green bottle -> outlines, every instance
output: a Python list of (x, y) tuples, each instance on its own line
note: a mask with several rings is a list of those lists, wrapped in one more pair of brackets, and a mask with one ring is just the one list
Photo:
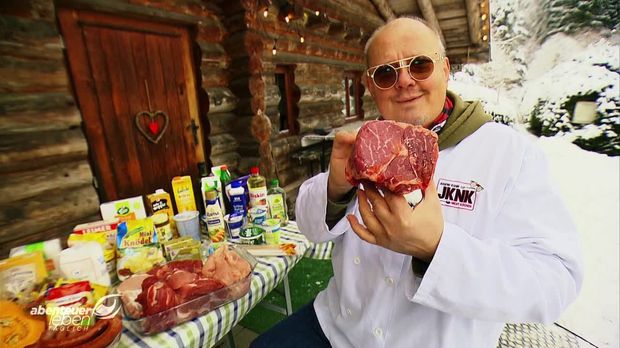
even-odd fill
[(224, 204), (224, 214), (231, 213), (232, 211), (232, 207), (230, 201), (228, 192), (226, 187), (231, 181), (232, 180), (230, 172), (228, 170), (227, 165), (222, 165), (221, 168), (220, 176), (220, 180), (222, 187), (223, 196)]
[(280, 226), (286, 226), (288, 222), (287, 206), (286, 201), (286, 194), (285, 190), (279, 187), (279, 179), (271, 179), (270, 187), (267, 192), (267, 202), (268, 202), (270, 218), (275, 219), (280, 219)]

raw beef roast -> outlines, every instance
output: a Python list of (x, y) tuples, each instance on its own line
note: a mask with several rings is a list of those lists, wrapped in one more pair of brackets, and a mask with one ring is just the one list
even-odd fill
[(425, 190), (433, 176), (438, 156), (437, 134), (422, 127), (393, 121), (381, 121), (371, 121), (363, 125), (358, 132), (354, 147), (346, 169), (346, 175), (349, 182), (355, 186), (366, 181), (374, 182), (379, 188), (385, 188), (397, 194), (403, 195), (418, 189)]

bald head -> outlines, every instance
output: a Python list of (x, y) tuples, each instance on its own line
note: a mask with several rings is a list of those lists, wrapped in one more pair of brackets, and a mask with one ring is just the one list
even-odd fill
[(370, 57), (372, 53), (372, 49), (376, 46), (374, 41), (384, 40), (388, 40), (396, 34), (404, 32), (414, 33), (422, 37), (432, 37), (436, 45), (435, 49), (441, 56), (445, 56), (445, 47), (444, 47), (439, 34), (433, 29), (429, 25), (425, 20), (417, 17), (400, 17), (389, 21), (384, 25), (376, 29), (370, 37), (365, 46), (364, 52), (367, 66), (370, 67)]

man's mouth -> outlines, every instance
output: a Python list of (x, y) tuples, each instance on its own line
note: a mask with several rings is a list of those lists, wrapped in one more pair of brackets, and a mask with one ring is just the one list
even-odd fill
[(421, 96), (413, 96), (400, 98), (396, 99), (396, 103), (402, 103), (400, 104), (412, 102), (421, 98), (423, 96), (419, 95)]

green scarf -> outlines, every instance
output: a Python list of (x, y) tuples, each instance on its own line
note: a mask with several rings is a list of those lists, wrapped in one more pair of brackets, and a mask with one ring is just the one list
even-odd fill
[(448, 96), (454, 101), (454, 107), (444, 126), (438, 133), (438, 143), (440, 151), (456, 145), (468, 136), (472, 134), (485, 123), (493, 121), (492, 117), (484, 112), (482, 105), (479, 101), (471, 102), (465, 101), (459, 96), (451, 91), (447, 91)]

